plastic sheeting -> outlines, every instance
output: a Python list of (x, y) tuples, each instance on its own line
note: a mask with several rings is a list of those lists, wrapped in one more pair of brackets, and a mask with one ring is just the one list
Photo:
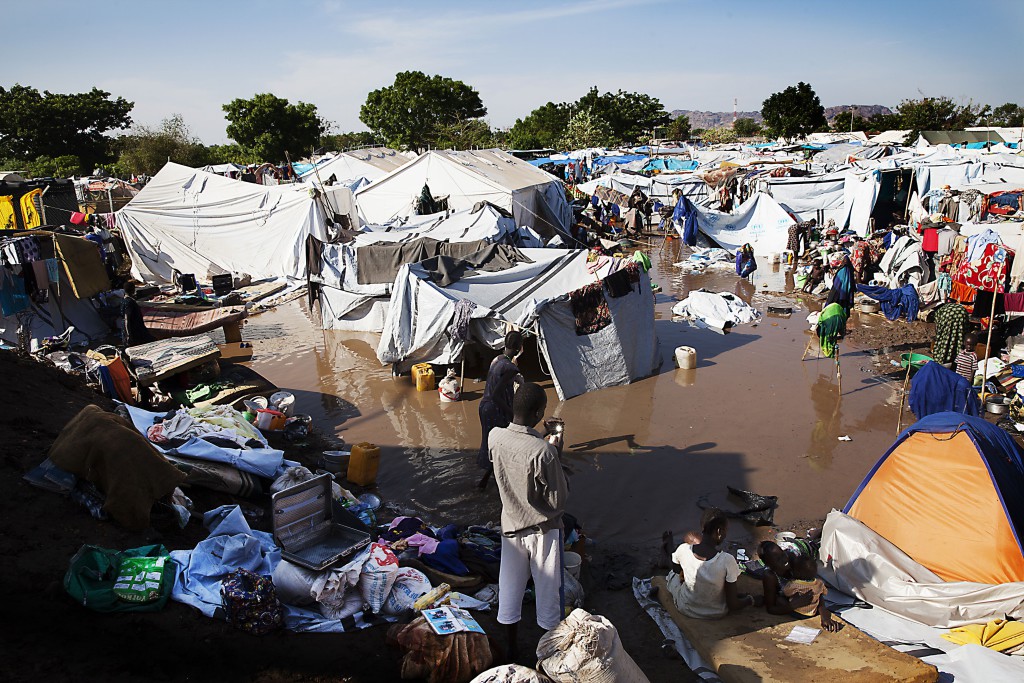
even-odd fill
[(117, 215), (117, 223), (132, 255), (132, 275), (147, 282), (168, 283), (172, 281), (172, 270), (195, 274), (201, 279), (217, 274), (247, 274), (256, 279), (283, 277), (305, 278), (305, 241), (308, 234), (325, 240), (325, 215), (321, 204), (310, 196), (308, 187), (291, 185), (263, 186), (230, 179), (169, 162)]
[[(721, 247), (734, 251), (748, 243), (752, 245), (756, 253), (779, 253), (786, 249), (789, 227), (795, 223), (790, 215), (769, 195), (759, 192), (742, 204), (731, 214), (704, 208), (697, 206), (697, 218), (700, 231), (713, 240)], [(682, 238), (681, 226), (675, 226)]]
[(861, 522), (834, 509), (826, 518), (819, 555), (825, 565), (821, 573), (828, 581), (845, 592), (880, 608), (919, 623), (940, 628), (952, 628), (972, 623), (983, 623), (1006, 615), (1018, 619), (1024, 618), (1024, 582), (993, 584), (966, 582), (946, 582)]

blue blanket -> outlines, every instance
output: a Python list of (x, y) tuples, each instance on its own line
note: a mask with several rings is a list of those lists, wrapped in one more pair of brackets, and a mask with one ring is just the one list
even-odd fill
[(858, 284), (855, 288), (869, 297), (880, 302), (882, 311), (889, 320), (896, 320), (905, 316), (908, 321), (912, 322), (917, 319), (919, 310), (919, 298), (915, 287), (909, 283), (898, 289), (893, 290), (885, 288)]
[(697, 209), (689, 199), (681, 195), (673, 212), (673, 220), (677, 223), (683, 225), (682, 238), (685, 244), (692, 247), (696, 245), (698, 228), (697, 219)]
[(973, 416), (980, 416), (980, 402), (971, 385), (965, 378), (933, 361), (929, 361), (912, 378), (909, 399), (910, 408), (918, 419), (935, 413), (949, 411), (967, 414)]

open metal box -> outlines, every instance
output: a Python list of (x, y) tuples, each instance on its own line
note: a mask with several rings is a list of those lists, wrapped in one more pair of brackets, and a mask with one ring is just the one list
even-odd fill
[[(350, 557), (370, 543), (371, 537), (362, 524), (352, 515), (339, 506), (332, 505), (331, 487), (332, 479), (329, 474), (324, 474), (274, 494), (272, 500), (273, 533), (275, 541), (282, 549), (283, 558), (300, 566), (313, 570), (320, 571), (342, 560)], [(347, 524), (340, 523), (336, 517), (346, 517)]]

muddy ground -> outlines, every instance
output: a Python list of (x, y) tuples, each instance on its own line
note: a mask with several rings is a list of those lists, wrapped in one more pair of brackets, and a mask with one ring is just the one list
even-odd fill
[[(904, 350), (920, 350), (930, 343), (931, 328), (854, 315), (842, 354), (843, 394), (838, 393), (834, 362), (812, 357), (800, 361), (808, 339), (807, 312), (821, 306), (811, 298), (796, 299), (791, 317), (770, 316), (723, 336), (671, 320), (670, 306), (697, 287), (734, 292), (762, 309), (792, 288), (792, 276), (765, 263), (750, 284), (725, 271), (685, 277), (672, 265), (682, 257), (678, 241), (653, 244), (654, 279), (664, 290), (657, 297), (657, 327), (663, 364), (651, 378), (559, 402), (534, 350), (523, 359), (523, 371), (549, 392), (549, 412), (566, 420), (566, 462), (572, 471), (570, 508), (596, 542), (584, 577), (588, 610), (606, 615), (618, 628), (625, 647), (654, 682), (696, 680), (679, 661), (661, 652), (662, 634), (638, 608), (629, 589), (607, 590), (608, 575), (652, 575), (662, 531), (695, 528), (703, 505), (737, 506), (726, 494), (726, 485), (778, 496), (777, 529), (800, 529), (817, 525), (832, 507), (841, 507), (873, 463), (895, 437), (901, 376), (888, 362)], [(72, 501), (25, 484), (20, 476), (40, 461), (63, 425), (87, 403), (110, 404), (77, 381), (55, 370), (2, 353), (0, 371), (6, 399), (0, 425), (4, 459), (0, 472), (1, 553), (0, 580), (7, 591), (0, 680), (84, 680), (371, 681), (398, 680), (398, 653), (385, 647), (382, 626), (347, 634), (284, 634), (255, 639), (172, 601), (160, 614), (100, 615), (73, 604), (60, 586), (68, 561), (83, 543), (122, 549), (159, 541), (171, 549), (193, 547), (206, 533), (195, 521), (183, 530), (164, 526), (136, 534), (93, 519)], [(415, 513), (434, 523), (494, 523), (500, 514), (496, 490), (477, 491), (474, 455), (481, 437), (477, 412), (486, 358), (468, 367), (464, 402), (442, 405), (434, 392), (417, 393), (405, 377), (396, 378), (374, 358), (378, 335), (321, 331), (300, 299), (251, 320), (244, 331), (257, 352), (250, 366), (297, 396), (297, 411), (311, 415), (327, 438), (378, 443), (383, 453), (377, 491), (394, 510)], [(729, 545), (750, 547), (773, 530), (736, 523), (730, 527)], [(670, 357), (680, 344), (697, 348), (697, 370), (675, 370)], [(232, 500), (194, 489), (190, 493), (201, 511)], [(490, 633), (500, 635), (492, 616), (481, 620)], [(534, 643), (540, 632), (532, 624), (523, 637)]]

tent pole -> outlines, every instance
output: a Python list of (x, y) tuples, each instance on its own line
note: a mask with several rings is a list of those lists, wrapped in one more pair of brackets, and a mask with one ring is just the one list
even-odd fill
[(901, 431), (903, 413), (907, 392), (907, 388), (912, 365), (908, 359), (907, 371), (906, 374), (901, 395), (901, 400), (897, 428), (897, 436)]
[(996, 282), (994, 287), (992, 303), (989, 320), (989, 326), (986, 344), (985, 357), (982, 373), (982, 383), (981, 402), (983, 407), (985, 406), (986, 396), (988, 369), (987, 362), (990, 356), (990, 349), (994, 324), (995, 304), (1005, 269), (1005, 252), (1003, 252), (1003, 259), (999, 277)]

